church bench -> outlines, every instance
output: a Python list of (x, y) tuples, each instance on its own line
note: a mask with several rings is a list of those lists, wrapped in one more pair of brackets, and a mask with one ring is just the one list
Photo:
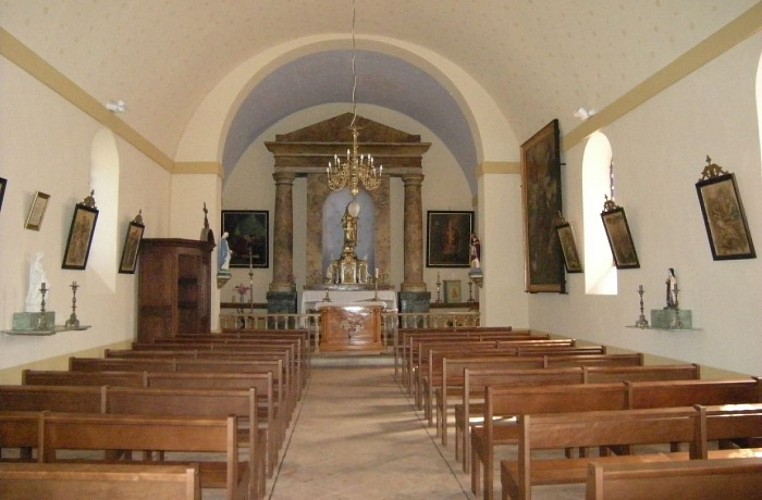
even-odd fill
[[(543, 368), (537, 369), (492, 369), (486, 368), (477, 361), (472, 363), (457, 360), (453, 363), (447, 360), (448, 366), (454, 363), (464, 373), (461, 397), (462, 404), (455, 405), (455, 421), (456, 437), (455, 453), (456, 459), (461, 459), (464, 472), (470, 472), (470, 420), (477, 414), (481, 416), (484, 410), (484, 405), (480, 403), (475, 404), (475, 400), (483, 401), (486, 385), (500, 385), (501, 387), (570, 384), (580, 384), (584, 382), (584, 372), (582, 367), (575, 367), (556, 369)], [(442, 391), (442, 444), (446, 445), (448, 401), (444, 385)]]
[[(456, 457), (458, 459), (458, 448), (463, 451), (463, 465), (465, 473), (470, 471), (470, 423), (472, 418), (482, 417), (484, 408), (483, 402), (486, 385), (528, 385), (580, 383), (578, 378), (581, 371), (582, 383), (612, 383), (628, 381), (686, 380), (700, 379), (700, 368), (697, 364), (675, 365), (630, 366), (589, 366), (534, 370), (522, 370), (506, 369), (499, 366), (486, 367), (476, 362), (456, 360), (447, 360), (449, 368), (452, 364), (454, 369), (463, 373), (462, 393), (461, 402), (455, 405)], [(442, 411), (446, 410), (446, 398)], [(447, 374), (452, 372), (448, 369)]]
[(488, 386), (485, 395), (483, 426), (471, 428), (471, 456), (472, 492), (479, 493), (480, 477), (483, 468), (485, 498), (491, 498), (494, 455), (495, 445), (515, 444), (518, 438), (515, 424), (495, 425), (495, 419), (532, 413), (557, 413), (600, 410), (648, 409), (696, 405), (709, 405), (759, 402), (760, 380), (756, 378), (723, 380), (684, 380), (624, 383), (568, 385), (533, 387), (512, 387)]
[(413, 342), (417, 340), (464, 341), (482, 341), (502, 339), (522, 339), (526, 340), (545, 339), (550, 339), (550, 336), (546, 334), (534, 334), (526, 330), (490, 331), (485, 332), (474, 331), (433, 332), (426, 330), (413, 330), (401, 334), (403, 338), (395, 352), (399, 354), (399, 361), (401, 368), (402, 375), (401, 380), (403, 387), (409, 386), (411, 374), (410, 371), (411, 357), (416, 355), (413, 346)]
[(642, 455), (614, 455), (594, 457), (540, 459), (532, 453), (541, 450), (555, 450), (576, 447), (594, 447), (642, 445), (656, 445), (675, 441), (691, 443), (690, 459), (706, 459), (705, 443), (702, 438), (702, 416), (701, 409), (679, 407), (675, 408), (636, 410), (599, 411), (551, 414), (526, 414), (518, 416), (518, 460), (501, 460), (502, 499), (527, 500), (531, 498), (531, 486), (536, 485), (583, 483), (587, 480), (588, 463), (633, 463), (670, 462), (668, 454), (653, 450)]
[(52, 499), (62, 500), (87, 498), (96, 499), (107, 498), (111, 500), (133, 500), (137, 498), (150, 498), (154, 500), (201, 500), (201, 494), (197, 466), (193, 464), (180, 465), (71, 464), (55, 463), (1, 463), (0, 468), (0, 498), (7, 500)]
[(103, 412), (106, 386), (48, 386), (26, 385), (1, 385), (0, 390), (0, 411), (42, 411), (46, 410), (66, 412), (93, 413)]
[[(236, 417), (184, 417), (180, 416), (56, 413), (44, 413), (40, 457), (42, 462), (67, 462), (57, 456), (58, 450), (89, 451), (127, 450), (149, 450), (168, 453), (192, 453), (195, 457), (187, 462), (198, 463), (201, 488), (224, 488), (227, 500), (256, 497), (258, 493), (254, 483), (250, 481), (250, 464), (239, 461), (239, 431)], [(168, 460), (159, 464), (164, 465), (176, 463)], [(209, 460), (199, 460), (199, 455), (205, 455)], [(91, 459), (94, 464), (104, 460)]]
[(257, 393), (255, 388), (237, 390), (233, 389), (178, 389), (110, 387), (106, 389), (105, 413), (112, 414), (178, 416), (201, 417), (225, 417), (231, 415), (236, 416), (240, 427), (238, 436), (239, 445), (248, 451), (249, 477), (255, 487), (264, 494), (265, 487), (265, 466), (269, 468), (268, 475), (274, 470), (275, 462), (267, 463), (267, 458), (277, 461), (277, 448), (275, 454), (268, 457), (267, 429), (260, 429), (257, 406)]
[[(455, 360), (480, 356), (471, 354), (476, 351), (468, 351), (461, 353), (456, 350), (448, 352), (430, 351), (428, 364), (429, 376), (434, 383), (430, 384), (424, 377), (421, 390), (424, 394), (426, 415), (432, 426), (432, 412), (433, 398), (440, 398), (436, 401), (437, 417), (441, 415), (444, 386), (446, 386), (452, 395), (461, 395), (463, 386), (463, 372), (461, 367)], [(535, 352), (535, 356), (542, 356), (543, 367), (559, 368), (591, 365), (598, 366), (620, 366), (643, 365), (643, 354), (586, 354), (583, 347), (578, 355), (565, 352), (563, 347), (549, 347), (545, 350), (539, 350)], [(502, 349), (497, 349), (495, 355), (500, 357), (504, 353)], [(522, 366), (516, 365), (515, 368), (537, 368), (529, 365)], [(441, 420), (437, 420), (438, 431), (441, 431)], [(446, 357), (449, 364), (454, 364), (451, 368), (444, 364)], [(550, 354), (557, 349), (561, 349), (558, 354)], [(531, 356), (526, 356), (527, 359), (535, 359)], [(520, 359), (525, 358), (521, 356), (514, 356)], [(438, 390), (432, 389), (439, 386)]]
[(539, 413), (559, 413), (612, 410), (623, 410), (628, 408), (628, 391), (625, 383), (612, 383), (608, 384), (578, 384), (543, 386), (486, 386), (482, 427), (471, 427), (471, 485), (474, 495), (480, 492), (482, 472), (484, 499), (491, 499), (492, 495), (495, 453), (495, 447), (518, 443), (519, 433), (514, 418), (521, 415)]
[[(0, 460), (5, 461), (11, 460), (28, 462), (33, 460), (32, 450), (38, 448), (42, 429), (42, 421), (43, 413), (34, 411), (14, 411), (0, 410)], [(9, 450), (19, 450), (18, 458), (11, 458), (8, 453)]]
[(119, 371), (111, 372), (78, 372), (59, 370), (36, 370), (26, 369), (22, 371), (22, 385), (49, 385), (78, 386), (90, 385), (95, 386), (101, 386), (106, 385), (113, 386), (146, 387), (146, 372)]
[(430, 350), (457, 352), (493, 351), (508, 356), (517, 356), (516, 347), (522, 345), (563, 346), (567, 347), (575, 345), (574, 339), (527, 339), (518, 337), (509, 341), (503, 340), (502, 345), (497, 339), (463, 339), (459, 340), (423, 339), (413, 339), (411, 346), (412, 352), (408, 362), (408, 372), (411, 378), (408, 393), (415, 396), (419, 409), (422, 403), (420, 390), (423, 377), (428, 373), (431, 365)]
[(735, 498), (755, 498), (762, 490), (762, 458), (741, 458), (724, 460), (696, 460), (672, 462), (616, 464), (602, 463), (589, 463), (586, 487), (586, 500), (603, 500), (607, 499), (628, 500), (638, 500), (644, 498), (644, 491), (650, 500), (672, 500), (678, 498), (726, 499)]

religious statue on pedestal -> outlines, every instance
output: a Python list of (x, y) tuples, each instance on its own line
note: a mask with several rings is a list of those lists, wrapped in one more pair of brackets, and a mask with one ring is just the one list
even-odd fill
[(343, 238), (343, 247), (341, 256), (330, 264), (326, 270), (324, 283), (328, 285), (365, 285), (370, 284), (367, 260), (359, 259), (356, 254), (358, 234), (358, 217), (360, 209), (359, 203), (353, 199), (347, 206), (342, 218)]

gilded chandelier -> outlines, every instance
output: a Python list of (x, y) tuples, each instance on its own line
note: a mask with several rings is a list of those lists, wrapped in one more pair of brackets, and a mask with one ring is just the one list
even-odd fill
[(356, 95), (357, 79), (355, 62), (356, 58), (355, 28), (356, 12), (355, 3), (353, 0), (352, 35), (352, 67), (353, 81), (352, 96), (353, 116), (349, 128), (352, 133), (352, 149), (347, 151), (346, 157), (343, 162), (338, 155), (334, 155), (334, 162), (329, 162), (326, 172), (329, 189), (336, 191), (348, 187), (353, 197), (356, 197), (361, 186), (368, 191), (374, 190), (380, 186), (383, 166), (375, 167), (373, 158), (370, 154), (364, 155), (358, 153), (358, 140), (359, 130), (355, 123), (356, 119)]

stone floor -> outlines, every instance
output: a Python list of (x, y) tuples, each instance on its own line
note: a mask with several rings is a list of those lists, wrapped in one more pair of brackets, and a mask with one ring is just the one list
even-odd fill
[[(449, 447), (442, 447), (438, 438), (394, 379), (394, 370), (390, 363), (356, 360), (344, 364), (338, 358), (328, 361), (316, 359), (308, 388), (296, 411), (283, 452), (283, 459), (275, 475), (268, 483), (268, 498), (275, 500), (302, 499), (470, 499), (470, 477), (462, 472), (460, 463), (455, 460), (452, 434)], [(559, 499), (584, 498), (584, 485), (565, 487), (533, 488), (534, 497), (541, 499)], [(496, 475), (495, 496), (500, 497), (499, 475)]]

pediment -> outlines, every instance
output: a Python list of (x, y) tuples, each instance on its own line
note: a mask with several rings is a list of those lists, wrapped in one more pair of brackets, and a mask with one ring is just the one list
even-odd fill
[[(276, 135), (276, 143), (352, 143), (352, 136), (349, 128), (352, 118), (352, 113), (345, 113), (334, 117), (285, 134)], [(411, 134), (357, 115), (355, 122), (360, 132), (359, 143), (420, 143), (420, 135)]]

